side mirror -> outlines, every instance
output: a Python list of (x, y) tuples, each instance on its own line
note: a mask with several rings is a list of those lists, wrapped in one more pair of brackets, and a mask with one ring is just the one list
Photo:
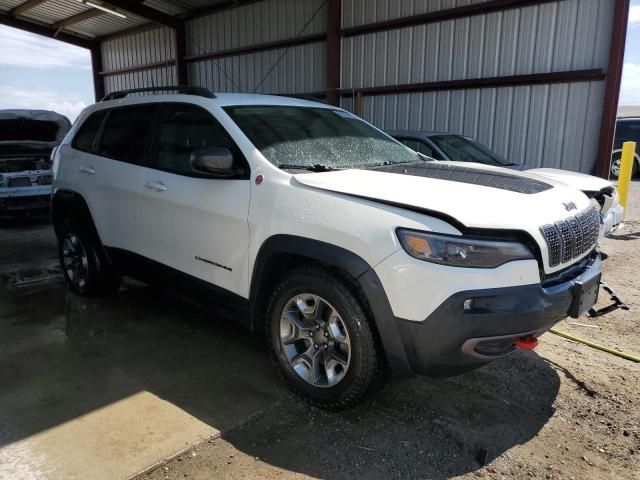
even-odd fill
[(191, 155), (190, 160), (193, 169), (199, 172), (220, 176), (227, 177), (233, 176), (241, 173), (238, 169), (234, 167), (234, 160), (232, 152), (228, 148), (212, 147), (194, 151)]

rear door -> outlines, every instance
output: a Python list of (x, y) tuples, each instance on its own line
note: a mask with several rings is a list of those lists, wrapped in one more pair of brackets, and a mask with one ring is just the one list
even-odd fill
[(250, 195), (249, 175), (238, 178), (212, 178), (194, 171), (190, 163), (191, 154), (196, 150), (209, 147), (227, 147), (233, 152), (235, 160), (248, 166), (240, 150), (212, 114), (199, 106), (184, 103), (164, 104), (158, 113), (159, 120), (154, 137), (152, 157), (144, 175), (141, 199), (142, 230), (146, 256), (155, 261), (244, 297), (248, 298), (248, 245), (249, 241), (248, 214)]
[(112, 108), (107, 114), (91, 152), (85, 152), (78, 163), (77, 183), (82, 186), (82, 193), (90, 208), (97, 230), (104, 245), (142, 254), (144, 247), (140, 233), (140, 189), (144, 171), (144, 165), (150, 139), (149, 135), (157, 107), (151, 104)]

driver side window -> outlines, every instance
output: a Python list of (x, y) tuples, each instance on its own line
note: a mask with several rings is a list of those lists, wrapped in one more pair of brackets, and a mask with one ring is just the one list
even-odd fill
[(239, 159), (241, 155), (235, 144), (221, 125), (210, 113), (199, 107), (188, 104), (174, 104), (163, 106), (161, 113), (161, 120), (156, 139), (156, 150), (151, 167), (173, 173), (191, 176), (195, 174), (190, 162), (192, 153), (201, 149), (213, 147), (227, 147), (233, 152), (235, 158)]

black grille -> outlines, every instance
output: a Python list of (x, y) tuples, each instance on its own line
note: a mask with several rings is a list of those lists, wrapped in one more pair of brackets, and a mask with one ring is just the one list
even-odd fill
[(546, 225), (540, 228), (547, 243), (549, 251), (549, 262), (551, 266), (556, 265), (560, 263), (561, 247), (561, 242), (560, 235), (557, 230), (555, 226), (551, 225)]
[(574, 238), (571, 229), (566, 221), (558, 221), (555, 225), (558, 230), (560, 234), (561, 239), (562, 251), (562, 263), (570, 261), (575, 255)]
[(547, 244), (549, 252), (549, 265), (553, 267), (561, 263), (565, 263), (589, 251), (594, 247), (598, 237), (600, 222), (600, 215), (593, 206), (586, 210), (566, 219), (558, 221), (553, 225), (549, 224), (541, 227), (540, 230)]

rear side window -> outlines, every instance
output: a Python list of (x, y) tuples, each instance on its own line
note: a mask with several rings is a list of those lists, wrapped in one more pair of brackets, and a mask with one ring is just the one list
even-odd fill
[(140, 164), (144, 163), (145, 149), (149, 133), (151, 129), (156, 109), (155, 105), (144, 105), (138, 106), (117, 108), (110, 110), (100, 140), (98, 155), (129, 163)]
[(152, 167), (174, 173), (186, 175), (194, 175), (190, 162), (192, 153), (197, 150), (212, 147), (226, 147), (232, 151), (236, 159), (243, 158), (235, 144), (221, 125), (210, 113), (199, 107), (187, 104), (175, 104), (163, 106), (162, 121), (157, 134), (157, 151), (152, 162)]
[(102, 110), (93, 113), (88, 117), (80, 127), (71, 144), (73, 148), (88, 152), (92, 152), (95, 138), (99, 130), (107, 111), (106, 110)]

